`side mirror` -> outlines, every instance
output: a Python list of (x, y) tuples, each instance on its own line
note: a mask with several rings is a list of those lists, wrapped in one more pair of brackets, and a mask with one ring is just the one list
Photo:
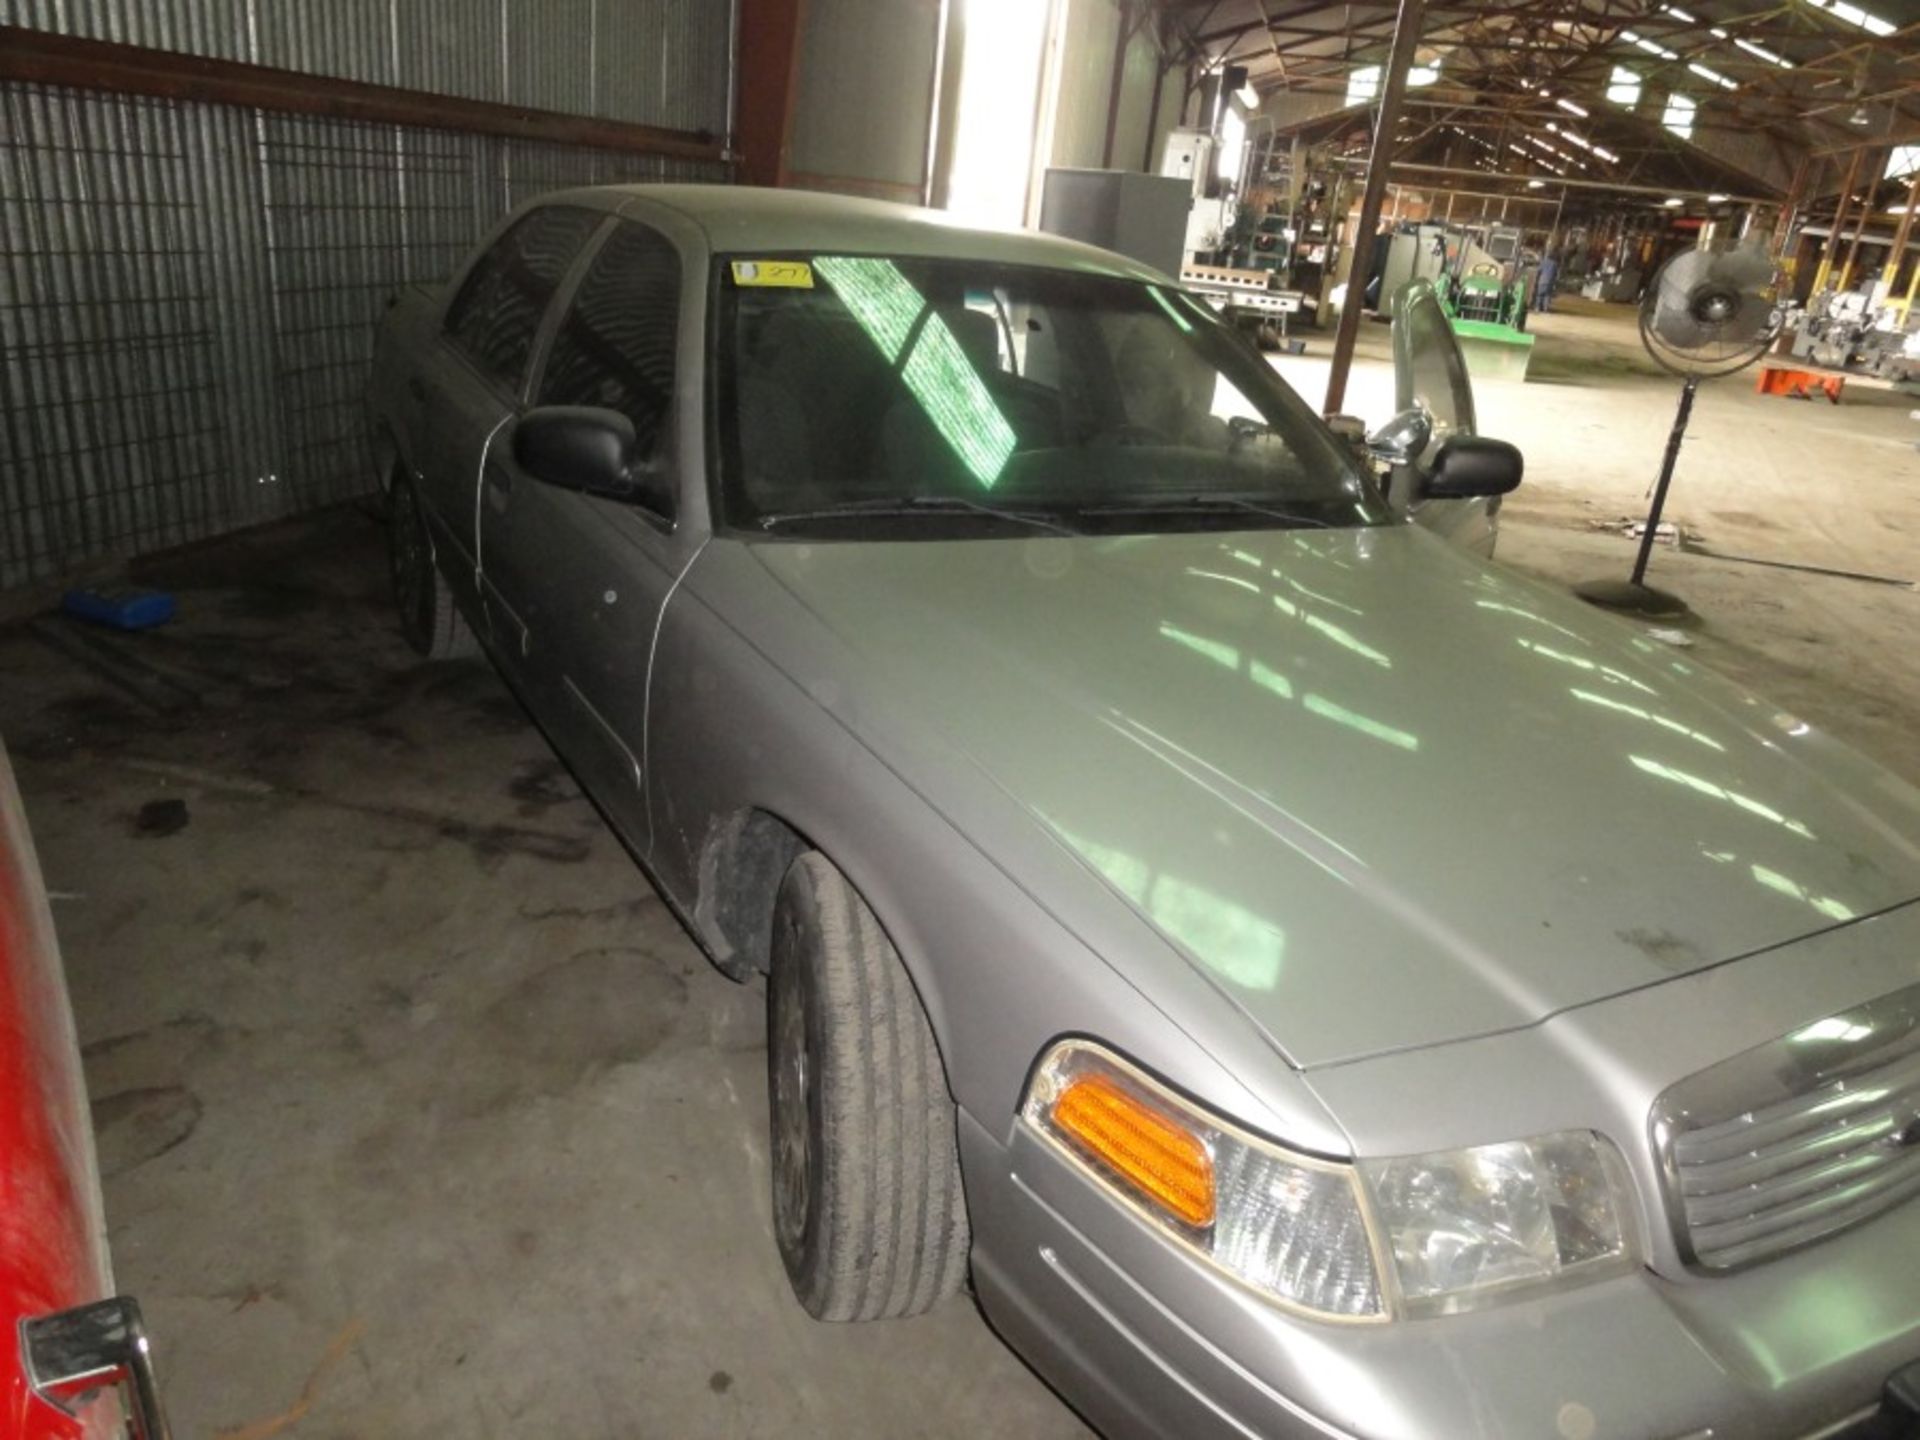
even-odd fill
[(1443, 442), (1431, 470), (1421, 481), (1421, 495), (1426, 498), (1463, 498), (1500, 496), (1512, 491), (1522, 481), (1525, 463), (1518, 448), (1507, 442), (1478, 436), (1454, 435)]
[(1368, 453), (1377, 461), (1391, 466), (1410, 465), (1424, 454), (1431, 440), (1433, 427), (1431, 415), (1417, 407), (1402, 411), (1366, 440)]
[(515, 463), (536, 480), (558, 487), (664, 510), (666, 497), (664, 476), (656, 463), (642, 455), (632, 420), (614, 411), (597, 407), (551, 406), (534, 409), (520, 419), (511, 437)]

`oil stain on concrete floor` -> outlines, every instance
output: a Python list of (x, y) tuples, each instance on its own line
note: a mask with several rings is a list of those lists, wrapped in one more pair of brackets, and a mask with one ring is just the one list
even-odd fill
[(106, 642), (132, 667), (115, 681), (20, 626), (0, 634), (0, 718), (30, 810), (69, 971), (95, 1110), (117, 1282), (145, 1304), (179, 1435), (290, 1434), (315, 1440), (424, 1435), (1077, 1437), (1085, 1430), (992, 1334), (966, 1298), (910, 1323), (840, 1328), (811, 1322), (790, 1298), (768, 1227), (762, 991), (727, 982), (705, 962), (485, 663), (417, 664), (391, 624), (377, 521), (351, 508), (136, 565), (135, 578), (176, 590), (181, 618), (158, 633)]

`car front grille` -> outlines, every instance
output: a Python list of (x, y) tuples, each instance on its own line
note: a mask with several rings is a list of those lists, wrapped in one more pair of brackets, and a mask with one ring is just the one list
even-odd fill
[(1696, 1268), (1719, 1272), (1747, 1266), (1847, 1229), (1920, 1193), (1920, 985), (1821, 1021), (1696, 1074), (1665, 1091), (1653, 1107), (1652, 1134), (1682, 1255)]

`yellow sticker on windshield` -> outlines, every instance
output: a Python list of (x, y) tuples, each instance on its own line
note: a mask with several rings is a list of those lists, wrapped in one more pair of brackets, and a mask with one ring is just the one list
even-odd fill
[(803, 261), (781, 260), (737, 261), (731, 262), (731, 272), (736, 285), (744, 287), (795, 288), (813, 288), (813, 275), (810, 263)]

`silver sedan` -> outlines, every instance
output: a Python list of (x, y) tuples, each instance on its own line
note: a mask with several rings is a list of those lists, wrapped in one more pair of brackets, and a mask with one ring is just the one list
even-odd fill
[(1167, 278), (1113, 255), (1041, 236), (966, 232), (920, 211), (793, 193), (661, 185), (552, 195), (510, 217), (442, 291), (403, 295), (388, 314), (369, 398), (405, 632), (427, 654), (484, 646), (713, 961), (733, 977), (768, 973), (774, 1231), (800, 1304), (828, 1321), (907, 1316), (971, 1285), (999, 1332), (1111, 1435), (1798, 1437), (1871, 1423), (1914, 1434), (1920, 1346), (1920, 795), (1802, 721), (1616, 622), (1491, 565), (1409, 513), (1493, 504), (1521, 478), (1517, 453), (1458, 428), (1401, 425), (1393, 494), (1245, 345)]

